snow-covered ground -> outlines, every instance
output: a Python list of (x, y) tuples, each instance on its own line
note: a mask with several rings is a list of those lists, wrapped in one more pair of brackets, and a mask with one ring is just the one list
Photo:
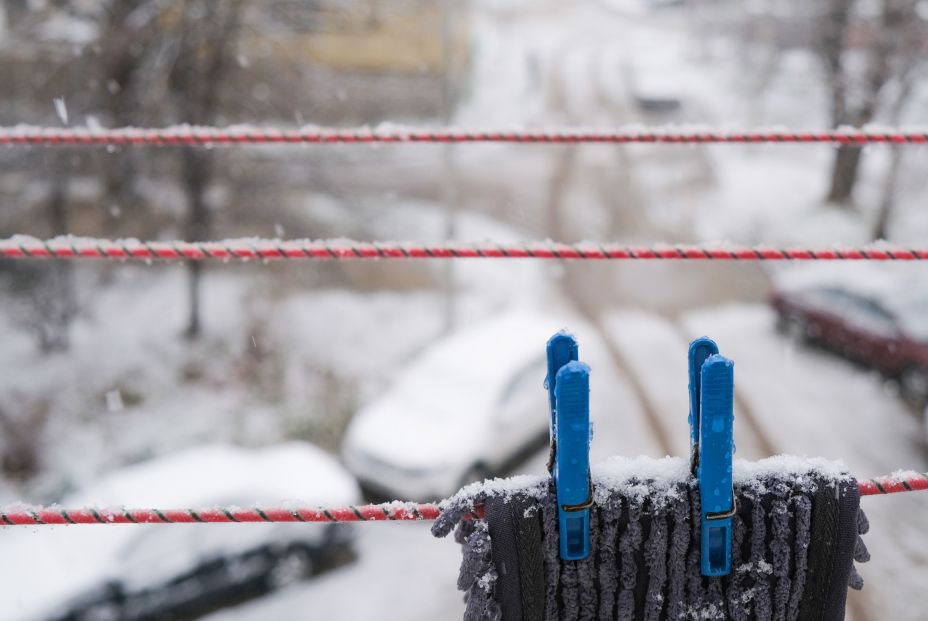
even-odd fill
[[(8, 409), (42, 406), (48, 413), (47, 430), (40, 435), (41, 475), (24, 486), (3, 482), (2, 498), (47, 502), (124, 464), (212, 440), (264, 446), (292, 437), (309, 438), (333, 451), (348, 416), (383, 393), (407, 363), (444, 334), (446, 264), (424, 266), (393, 263), (337, 266), (216, 266), (204, 279), (204, 338), (194, 347), (178, 339), (185, 320), (184, 273), (180, 267), (116, 267), (106, 281), (93, 272), (80, 274), (94, 295), (73, 329), (71, 351), (44, 358), (0, 304), (0, 398)], [(687, 454), (686, 343), (692, 336), (711, 335), (736, 365), (736, 439), (740, 457), (754, 459), (776, 451), (841, 459), (861, 478), (899, 469), (928, 470), (923, 428), (881, 378), (822, 352), (800, 347), (774, 333), (771, 312), (761, 303), (769, 282), (768, 272), (755, 266), (673, 265), (559, 265), (526, 261), (454, 263), (456, 324), (466, 325), (517, 306), (557, 317), (580, 338), (581, 357), (592, 366), (593, 456)], [(833, 150), (830, 146), (556, 147), (469, 145), (453, 147), (459, 209), (454, 236), (464, 240), (558, 237), (642, 242), (724, 240), (748, 243), (857, 243), (867, 238), (887, 157), (883, 147), (868, 148), (856, 210), (821, 206)], [(784, 53), (765, 86), (741, 62), (750, 45), (712, 32), (697, 9), (650, 10), (643, 0), (604, 0), (573, 3), (482, 0), (473, 2), (473, 73), (455, 122), (463, 127), (696, 123), (725, 127), (766, 126), (822, 127), (827, 115), (817, 69), (808, 52)], [(455, 585), (459, 554), (455, 543), (431, 539), (424, 524), (361, 524), (358, 561), (328, 575), (210, 617), (226, 621), (280, 617), (412, 619), (455, 618), (463, 610)], [(443, 239), (447, 214), (435, 204), (407, 199), (392, 186), (414, 185), (441, 166), (438, 147), (419, 146), (327, 150), (332, 181), (351, 174), (351, 201), (313, 194), (290, 201), (334, 234), (410, 239)], [(871, 563), (861, 568), (868, 587), (849, 610), (853, 619), (922, 620), (928, 595), (920, 586), (928, 576), (927, 495), (908, 494), (862, 501), (871, 519)], [(903, 178), (893, 236), (899, 241), (925, 238), (928, 221), (918, 207), (928, 179), (911, 173)], [(635, 74), (658, 71), (655, 89), (676, 88), (683, 108), (669, 117), (653, 117), (634, 106)], [(546, 453), (540, 451), (517, 471), (543, 474)], [(267, 150), (240, 157), (291, 157), (292, 150)], [(906, 165), (916, 171), (927, 155), (913, 150)], [(653, 59), (635, 59), (653, 45), (662, 51)], [(358, 200), (358, 188), (389, 188)], [(30, 533), (37, 548), (43, 545), (41, 528)]]

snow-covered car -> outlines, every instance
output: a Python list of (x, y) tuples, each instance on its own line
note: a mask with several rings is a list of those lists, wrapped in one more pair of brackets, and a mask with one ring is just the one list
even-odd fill
[(654, 116), (672, 116), (683, 110), (689, 89), (690, 73), (686, 64), (683, 44), (678, 39), (668, 38), (654, 31), (643, 31), (629, 37), (625, 42), (625, 54), (623, 62), (624, 78), (631, 100), (640, 111)]
[[(0, 586), (5, 608), (0, 618), (69, 621), (128, 621), (193, 619), (223, 607), (233, 605), (353, 560), (353, 532), (348, 525), (322, 524), (257, 524), (179, 524), (165, 525), (59, 526), (3, 532), (0, 538), (0, 554), (17, 560), (17, 571), (8, 573)], [(225, 446), (199, 447), (125, 468), (61, 502), (67, 506), (194, 508), (299, 502), (304, 505), (356, 503), (360, 493), (356, 481), (333, 458), (312, 445), (294, 442), (256, 450)]]
[(403, 372), (386, 395), (359, 411), (349, 425), (342, 449), (343, 461), (372, 495), (424, 500), (447, 496), (466, 483), (505, 471), (543, 444), (548, 434), (547, 398), (543, 386), (546, 369), (545, 344), (558, 327), (551, 321), (528, 313), (511, 313), (459, 331), (429, 348)]
[(922, 416), (922, 428), (927, 441), (928, 439), (928, 405), (926, 405), (923, 411)]
[(898, 279), (884, 278), (875, 277), (861, 278), (861, 282), (836, 282), (829, 280), (797, 287), (789, 283), (775, 286), (769, 300), (777, 314), (777, 329), (796, 338), (816, 343), (848, 359), (877, 370), (887, 377), (897, 379), (905, 397), (919, 406), (928, 402), (928, 293), (921, 287)]

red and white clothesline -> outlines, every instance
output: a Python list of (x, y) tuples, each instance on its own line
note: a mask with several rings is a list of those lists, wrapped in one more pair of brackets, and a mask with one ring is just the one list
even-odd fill
[(222, 146), (276, 144), (467, 143), (564, 144), (594, 143), (605, 144), (758, 144), (802, 144), (819, 143), (856, 146), (871, 144), (928, 144), (928, 131), (924, 128), (843, 128), (835, 130), (759, 129), (722, 129), (693, 126), (589, 128), (516, 129), (480, 129), (403, 127), (392, 125), (343, 129), (339, 128), (307, 127), (296, 129), (245, 126), (211, 127), (183, 125), (160, 128), (104, 128), (72, 127), (66, 128), (19, 125), (0, 128), (0, 146), (32, 146), (55, 147), (80, 146), (148, 146), (163, 147), (186, 146)]
[[(199, 509), (158, 509), (30, 507), (13, 507), (0, 510), (0, 526), (27, 526), (93, 524), (98, 525), (151, 523), (158, 524), (198, 523), (353, 522), (384, 521), (429, 521), (437, 518), (443, 507), (442, 503), (415, 503), (396, 501), (390, 503), (328, 507), (218, 507)], [(928, 474), (909, 472), (858, 481), (860, 496), (868, 496), (928, 490)], [(477, 506), (469, 518), (482, 518), (482, 507)]]
[(194, 261), (355, 260), (388, 259), (501, 259), (644, 260), (796, 261), (819, 260), (928, 261), (928, 246), (906, 247), (883, 242), (857, 247), (795, 247), (745, 246), (726, 244), (681, 245), (657, 244), (648, 246), (587, 242), (569, 244), (547, 241), (507, 243), (407, 242), (371, 242), (348, 240), (282, 240), (253, 238), (202, 242), (117, 240), (73, 237), (68, 236), (44, 240), (26, 236), (16, 236), (0, 240), (0, 257), (12, 259), (101, 259), (124, 261), (184, 260)]

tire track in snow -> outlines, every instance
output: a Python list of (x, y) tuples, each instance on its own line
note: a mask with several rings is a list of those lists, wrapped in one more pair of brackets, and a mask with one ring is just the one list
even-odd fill
[[(652, 399), (640, 378), (626, 357), (615, 344), (614, 340), (608, 332), (600, 315), (592, 311), (582, 300), (582, 296), (578, 294), (573, 295), (569, 293), (568, 297), (575, 302), (575, 306), (581, 314), (585, 316), (591, 325), (595, 327), (615, 367), (623, 376), (638, 402), (645, 417), (645, 421), (660, 449), (666, 455), (676, 455), (670, 433), (661, 419), (658, 408)], [(565, 279), (565, 287), (569, 289), (570, 279)]]
[[(655, 405), (629, 363), (609, 336), (597, 309), (598, 305), (587, 288), (581, 286), (584, 280), (572, 277), (582, 266), (564, 264), (564, 277), (559, 281), (568, 300), (580, 315), (584, 317), (596, 331), (617, 372), (622, 375), (643, 413), (645, 425), (664, 454), (673, 455), (672, 445), (669, 434), (660, 421)], [(548, 209), (549, 234), (554, 238), (563, 239), (562, 230), (566, 204), (565, 197), (576, 171), (577, 147), (573, 145), (558, 158), (552, 173)], [(550, 97), (556, 112), (566, 117), (572, 122), (577, 122), (581, 116), (569, 102), (567, 92), (572, 90), (566, 88), (562, 76), (567, 70), (563, 65), (556, 65), (552, 68), (551, 81), (553, 92)], [(601, 105), (601, 99), (597, 96), (598, 82), (595, 67), (591, 60), (585, 64), (590, 74), (586, 84), (594, 89), (592, 100)], [(586, 42), (573, 39), (570, 43), (583, 44), (587, 53)], [(568, 56), (558, 55), (562, 63), (566, 64)]]
[[(736, 413), (736, 421), (744, 424), (749, 431), (748, 435), (752, 448), (752, 453), (761, 458), (779, 454), (784, 452), (777, 447), (758, 422), (758, 418), (752, 406), (749, 398), (744, 394), (744, 390), (737, 380), (737, 366), (734, 387), (734, 406)], [(672, 324), (679, 335), (682, 342), (687, 343), (696, 338), (695, 333), (690, 333), (678, 317), (673, 320)], [(745, 441), (742, 436), (741, 442)]]

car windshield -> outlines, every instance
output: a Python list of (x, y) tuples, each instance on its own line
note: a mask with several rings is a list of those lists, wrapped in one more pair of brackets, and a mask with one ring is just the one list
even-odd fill
[[(479, 386), (483, 383), (480, 377), (468, 372), (464, 369), (455, 368), (450, 365), (436, 364), (404, 378), (397, 387), (397, 392), (404, 403), (416, 406), (422, 409), (439, 413), (457, 409), (457, 405), (465, 403), (479, 395), (479, 391), (475, 393), (473, 386)], [(448, 408), (449, 403), (453, 406)]]
[(820, 288), (814, 288), (801, 291), (801, 295), (804, 302), (811, 305), (824, 310), (838, 311), (842, 311), (848, 306), (851, 301), (849, 294), (840, 288), (834, 287), (824, 287)]
[[(544, 358), (533, 359), (515, 352), (501, 364), (499, 360), (482, 361), (465, 358), (461, 355), (441, 358), (431, 357), (406, 375), (395, 388), (403, 403), (416, 406), (421, 410), (447, 415), (454, 413), (467, 412), (471, 416), (490, 412), (494, 400), (504, 399), (506, 390), (511, 388), (513, 381), (530, 367), (534, 370), (538, 393), (543, 394), (542, 385), (545, 371)], [(530, 365), (525, 364), (526, 360), (530, 361)]]

